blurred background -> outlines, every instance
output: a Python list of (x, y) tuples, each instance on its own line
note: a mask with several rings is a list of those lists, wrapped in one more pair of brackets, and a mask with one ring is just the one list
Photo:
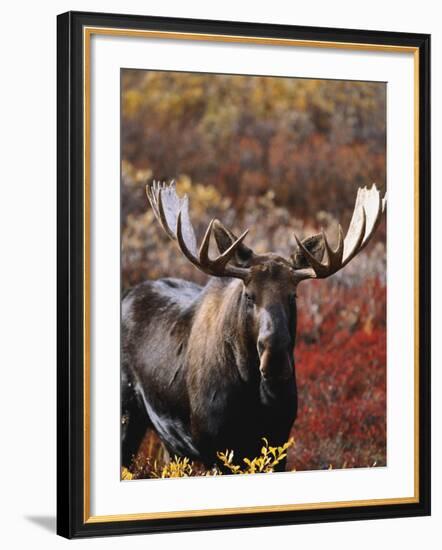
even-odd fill
[[(212, 217), (217, 217), (236, 233), (251, 229), (245, 243), (257, 252), (272, 251), (288, 257), (295, 247), (293, 232), (305, 237), (324, 228), (332, 243), (336, 240), (338, 221), (346, 232), (352, 214), (357, 187), (375, 183), (385, 192), (386, 168), (386, 87), (384, 83), (130, 70), (122, 70), (122, 184), (121, 195), (122, 221), (122, 290), (145, 280), (171, 275), (204, 284), (207, 279), (181, 255), (156, 222), (145, 195), (145, 184), (153, 179), (177, 181), (178, 192), (189, 194), (192, 222), (200, 238)], [(383, 220), (369, 246), (343, 270), (327, 280), (302, 282), (298, 291), (298, 334), (295, 352), (300, 409), (292, 433), (296, 443), (289, 451), (288, 468), (298, 470), (386, 466), (386, 224)], [(144, 457), (162, 457), (161, 445), (154, 434), (147, 434), (138, 457), (140, 477)]]

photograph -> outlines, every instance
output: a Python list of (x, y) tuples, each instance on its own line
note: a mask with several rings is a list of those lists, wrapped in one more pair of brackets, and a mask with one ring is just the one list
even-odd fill
[(135, 480), (286, 472), (296, 476), (299, 471), (387, 468), (387, 248), (386, 199), (387, 83), (376, 81), (340, 80), (120, 68), (121, 175), (120, 203), (121, 219), (121, 449), (121, 480)]

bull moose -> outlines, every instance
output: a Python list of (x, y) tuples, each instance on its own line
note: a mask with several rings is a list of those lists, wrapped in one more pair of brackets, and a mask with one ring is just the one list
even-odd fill
[[(248, 230), (237, 237), (217, 219), (211, 220), (199, 248), (190, 219), (188, 197), (177, 195), (175, 184), (154, 183), (145, 189), (154, 214), (168, 236), (177, 243), (183, 255), (197, 268), (210, 277), (205, 287), (175, 277), (143, 282), (126, 293), (122, 301), (122, 464), (129, 468), (147, 428), (154, 428), (170, 455), (185, 456), (209, 467), (216, 463), (218, 450), (232, 449), (237, 457), (253, 457), (258, 454), (265, 436), (272, 445), (281, 445), (286, 442), (297, 415), (297, 392), (293, 349), (295, 345), (297, 316), (296, 299), (297, 286), (302, 280), (326, 278), (345, 267), (367, 244), (380, 220), (386, 203), (375, 185), (358, 189), (353, 215), (345, 238), (339, 225), (337, 247), (332, 249), (323, 231), (301, 241), (295, 234), (297, 248), (288, 260), (274, 253), (256, 254), (244, 244)], [(213, 234), (219, 253), (216, 258), (211, 258), (208, 251)], [(279, 466), (282, 470), (286, 467), (283, 460)]]

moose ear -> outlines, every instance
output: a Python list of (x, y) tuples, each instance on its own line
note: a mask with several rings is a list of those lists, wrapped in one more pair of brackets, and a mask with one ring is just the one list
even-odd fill
[[(227, 250), (238, 238), (218, 220), (215, 218), (213, 225), (213, 230), (218, 249), (221, 254)], [(236, 250), (234, 257), (234, 264), (240, 266), (247, 266), (250, 260), (253, 255), (253, 251), (245, 245), (241, 243)]]
[[(319, 261), (321, 262), (323, 258), (325, 250), (325, 245), (323, 236), (320, 232), (319, 234), (314, 235), (307, 238), (302, 241), (303, 246)], [(292, 258), (293, 264), (295, 269), (299, 269), (306, 268), (310, 265), (305, 256), (304, 252), (298, 247), (296, 251), (292, 254)]]

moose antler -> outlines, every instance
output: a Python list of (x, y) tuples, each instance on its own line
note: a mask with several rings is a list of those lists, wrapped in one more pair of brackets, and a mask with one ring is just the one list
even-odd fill
[(220, 277), (231, 277), (245, 279), (249, 274), (249, 269), (229, 264), (234, 256), (237, 249), (248, 233), (248, 229), (238, 238), (221, 254), (215, 259), (209, 258), (209, 248), (212, 230), (215, 219), (212, 219), (208, 226), (198, 251), (194, 229), (190, 220), (188, 196), (179, 197), (176, 191), (176, 186), (174, 180), (168, 185), (164, 182), (153, 181), (151, 185), (146, 185), (146, 193), (155, 215), (164, 230), (171, 239), (177, 241), (180, 249), (186, 258), (199, 269), (209, 275)]
[(379, 223), (386, 206), (386, 196), (382, 199), (375, 183), (370, 189), (366, 187), (358, 189), (354, 210), (347, 233), (344, 240), (341, 224), (338, 228), (338, 243), (334, 251), (330, 246), (324, 231), (322, 231), (325, 253), (325, 262), (320, 261), (312, 255), (295, 234), (295, 238), (298, 246), (303, 253), (310, 267), (297, 270), (296, 274), (300, 279), (317, 278), (325, 278), (337, 272), (349, 263), (367, 244)]

